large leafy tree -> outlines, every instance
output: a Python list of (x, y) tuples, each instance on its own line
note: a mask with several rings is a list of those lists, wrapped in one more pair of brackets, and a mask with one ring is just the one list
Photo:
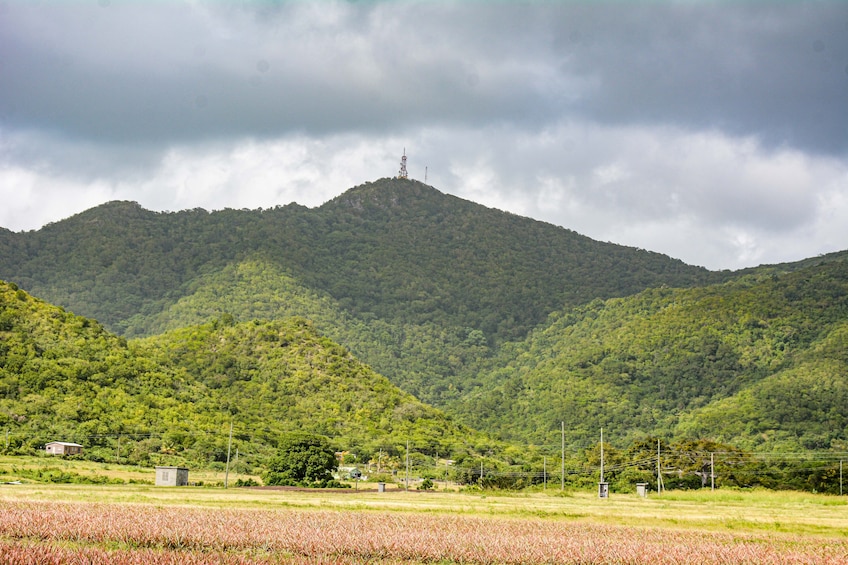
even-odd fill
[(271, 485), (327, 486), (333, 479), (332, 473), (337, 467), (337, 462), (334, 451), (326, 437), (307, 433), (296, 432), (285, 434), (281, 439), (278, 445), (278, 455), (268, 464), (268, 470), (263, 478), (266, 484)]

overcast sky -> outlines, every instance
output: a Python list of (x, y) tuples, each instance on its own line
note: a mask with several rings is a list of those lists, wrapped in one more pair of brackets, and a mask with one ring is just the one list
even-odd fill
[(314, 207), (363, 182), (396, 175), (405, 147), (410, 176), (462, 198), (570, 228), (593, 238), (652, 250), (717, 270), (793, 260), (848, 248), (848, 3), (796, 1), (560, 2), (238, 2), (85, 0), (0, 0), (0, 226), (16, 231), (34, 229), (110, 200), (133, 200), (152, 210), (263, 208), (294, 202)]

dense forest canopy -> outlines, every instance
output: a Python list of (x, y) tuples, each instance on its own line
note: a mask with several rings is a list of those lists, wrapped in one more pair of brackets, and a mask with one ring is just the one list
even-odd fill
[(630, 297), (596, 302), (554, 315), (550, 324), (533, 333), (526, 341), (504, 348), (479, 390), (453, 407), (468, 422), (483, 429), (500, 429), (504, 437), (542, 442), (549, 440), (564, 419), (569, 441), (581, 441), (602, 426), (620, 443), (650, 434), (668, 437), (709, 437), (750, 449), (846, 449), (848, 445), (848, 356), (848, 262), (836, 261), (781, 275), (748, 276), (725, 284), (693, 289), (651, 289)]
[[(222, 461), (226, 453), (226, 428), (233, 422), (245, 458), (257, 460), (273, 453), (278, 439), (288, 432), (304, 431), (332, 438), (340, 448), (359, 451), (364, 457), (379, 450), (395, 457), (409, 440), (419, 454), (468, 452), (479, 447), (493, 449), (494, 442), (460, 425), (396, 387), (351, 356), (347, 350), (317, 333), (310, 322), (301, 318), (236, 324), (231, 317), (132, 342), (106, 332), (99, 324), (38, 300), (14, 285), (0, 282), (0, 423), (10, 434), (12, 449), (40, 450), (46, 442), (58, 439), (86, 444), (90, 455), (100, 453), (103, 459), (120, 458), (147, 464), (173, 460)], [(124, 437), (125, 453), (118, 453), (120, 435)]]

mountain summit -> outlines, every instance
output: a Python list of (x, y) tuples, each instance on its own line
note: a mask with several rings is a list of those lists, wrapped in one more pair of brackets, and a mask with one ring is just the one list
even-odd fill
[(0, 259), (0, 276), (52, 302), (97, 319), (117, 333), (126, 333), (130, 318), (154, 314), (186, 294), (197, 277), (249, 257), (261, 257), (274, 263), (301, 283), (344, 303), (353, 313), (410, 321), (423, 320), (478, 329), (494, 342), (519, 338), (553, 311), (599, 298), (629, 295), (651, 286), (691, 286), (715, 280), (715, 274), (660, 254), (595, 241), (566, 229), (493, 209), (442, 193), (415, 180), (382, 179), (353, 188), (313, 210), (294, 205), (264, 210), (224, 210), (210, 213), (198, 209), (173, 213), (152, 213), (131, 202), (108, 203), (33, 232), (0, 234), (0, 249), (9, 249)]

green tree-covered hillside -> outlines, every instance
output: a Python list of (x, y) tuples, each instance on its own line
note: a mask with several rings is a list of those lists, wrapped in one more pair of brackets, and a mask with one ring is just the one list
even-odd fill
[(300, 318), (235, 324), (230, 316), (132, 343), (106, 332), (98, 323), (72, 314), (32, 297), (14, 284), (0, 283), (0, 424), (9, 431), (11, 449), (26, 452), (40, 449), (47, 441), (60, 440), (84, 444), (90, 456), (128, 460), (146, 464), (186, 459), (200, 462), (221, 461), (225, 458), (228, 427), (232, 421), (243, 458), (260, 463), (274, 452), (278, 438), (285, 432), (300, 431), (329, 436), (339, 447), (366, 455), (382, 448), (388, 456), (404, 448), (407, 441), (420, 453), (466, 453), (478, 449), (498, 449), (486, 438), (452, 422), (444, 414), (416, 400), (351, 356), (345, 349), (317, 333), (310, 322)]
[(273, 423), (272, 431), (303, 431), (344, 439), (347, 447), (360, 447), (366, 450), (402, 446), (408, 438), (421, 451), (430, 453), (445, 452), (482, 438), (449, 420), (443, 413), (422, 403), (398, 388), (353, 357), (347, 350), (316, 332), (311, 322), (298, 318), (268, 322), (257, 321), (228, 325), (226, 315), (222, 321), (180, 329), (132, 343), (134, 350), (162, 365), (178, 367), (207, 388), (209, 399), (204, 401), (208, 411), (221, 410), (255, 426), (256, 433), (266, 434), (267, 421)]
[(325, 293), (318, 292), (301, 285), (272, 261), (246, 260), (197, 278), (185, 296), (155, 316), (146, 317), (139, 315), (130, 320), (131, 328), (138, 322), (141, 333), (155, 334), (205, 322), (227, 313), (238, 320), (273, 319), (300, 316), (310, 319), (321, 332), (337, 342), (344, 343), (359, 358), (364, 359), (381, 374), (390, 375), (395, 384), (426, 402), (441, 405), (460, 396), (467, 388), (473, 387), (479, 365), (491, 355), (493, 348), (486, 341), (482, 332), (471, 327), (445, 327), (432, 322), (419, 323), (358, 317), (346, 311), (340, 303)]
[(501, 430), (505, 438), (545, 443), (558, 439), (560, 422), (564, 421), (568, 441), (579, 443), (596, 436), (602, 426), (611, 442), (623, 445), (647, 435), (669, 438), (710, 438), (746, 448), (814, 449), (845, 448), (848, 437), (848, 288), (848, 262), (836, 261), (781, 275), (752, 276), (721, 285), (692, 289), (652, 289), (627, 298), (598, 301), (554, 316), (550, 325), (532, 334), (525, 342), (504, 350), (478, 392), (452, 408), (471, 424), (484, 429)]

